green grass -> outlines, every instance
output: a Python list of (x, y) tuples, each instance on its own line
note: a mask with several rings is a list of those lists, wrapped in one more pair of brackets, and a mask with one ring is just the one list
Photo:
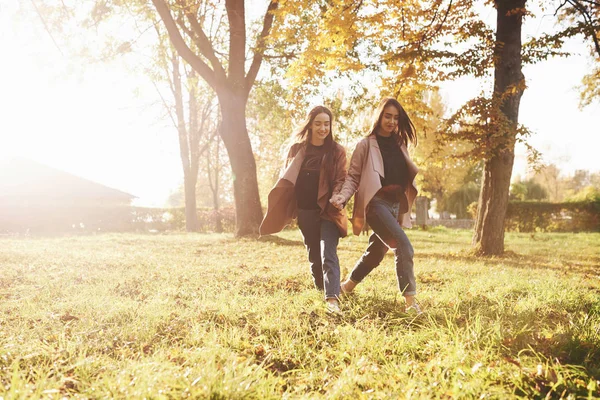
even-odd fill
[[(600, 398), (600, 234), (507, 234), (507, 256), (494, 258), (473, 258), (469, 251), (471, 232), (440, 229), (407, 231), (415, 248), (415, 268), (424, 315), (414, 318), (403, 313), (402, 298), (397, 291), (392, 254), (342, 303), (343, 317), (327, 315), (321, 295), (311, 288), (305, 252), (297, 230), (255, 240), (235, 240), (227, 235), (175, 234), (157, 235), (111, 234), (54, 238), (0, 237), (0, 396), (4, 398), (185, 398), (475, 398)], [(366, 247), (367, 236), (343, 238), (338, 249), (344, 277)]]

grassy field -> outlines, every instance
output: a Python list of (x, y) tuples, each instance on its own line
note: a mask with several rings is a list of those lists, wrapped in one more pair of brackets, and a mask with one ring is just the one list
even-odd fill
[[(600, 234), (507, 234), (507, 255), (500, 258), (475, 258), (468, 254), (471, 232), (434, 229), (408, 231), (416, 251), (415, 267), (424, 314), (415, 318), (403, 313), (402, 300), (397, 291), (392, 254), (342, 304), (343, 316), (327, 315), (321, 295), (311, 288), (305, 251), (296, 230), (256, 240), (235, 240), (228, 235), (174, 234), (157, 235), (115, 234), (53, 238), (0, 237), (0, 398), (17, 398), (257, 398), (600, 398)], [(339, 252), (344, 277), (365, 248), (367, 237), (349, 237), (341, 241)]]

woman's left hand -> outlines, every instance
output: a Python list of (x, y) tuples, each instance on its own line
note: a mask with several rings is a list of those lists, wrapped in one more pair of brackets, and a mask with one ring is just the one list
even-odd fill
[(342, 195), (340, 194), (334, 194), (329, 201), (331, 204), (339, 210), (342, 210), (344, 207), (344, 199)]

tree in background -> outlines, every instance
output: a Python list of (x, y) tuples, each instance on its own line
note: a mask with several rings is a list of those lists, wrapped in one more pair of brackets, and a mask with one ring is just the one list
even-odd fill
[(535, 173), (532, 178), (533, 181), (544, 187), (548, 194), (548, 199), (552, 202), (559, 202), (564, 199), (565, 187), (564, 183), (560, 176), (561, 172), (557, 166), (553, 164), (548, 164), (540, 167)]
[[(233, 183), (236, 208), (236, 236), (257, 235), (262, 216), (258, 187), (256, 165), (246, 123), (246, 108), (250, 92), (254, 84), (263, 60), (265, 49), (265, 39), (269, 34), (273, 23), (274, 11), (277, 7), (277, 1), (273, 0), (269, 3), (263, 18), (262, 29), (255, 44), (251, 49), (253, 53), (251, 64), (246, 72), (246, 55), (248, 51), (245, 1), (241, 0), (227, 0), (223, 3), (206, 1), (201, 4), (182, 0), (151, 0), (165, 26), (172, 42), (178, 52), (206, 82), (216, 93), (219, 101), (222, 123), (220, 133), (228, 153), (233, 173)], [(215, 15), (226, 14), (228, 25), (228, 37), (222, 49), (210, 40), (210, 26), (206, 24), (205, 7), (210, 8), (209, 13)], [(184, 37), (195, 44), (194, 48), (190, 47)]]
[(455, 215), (459, 219), (466, 219), (471, 218), (471, 214), (469, 211), (469, 206), (478, 200), (481, 186), (474, 182), (468, 182), (444, 198), (441, 204), (441, 209)]
[(600, 186), (593, 186), (589, 185), (591, 186), (587, 186), (578, 192), (573, 194), (566, 198), (567, 201), (591, 201), (595, 202), (600, 206)]
[(255, 88), (252, 92), (248, 105), (247, 117), (249, 134), (254, 145), (258, 169), (258, 181), (261, 198), (266, 199), (269, 192), (278, 179), (283, 157), (286, 157), (287, 146), (291, 138), (293, 131), (294, 108), (286, 101), (288, 94), (280, 81), (273, 77), (257, 81)]
[(155, 26), (159, 42), (155, 63), (162, 69), (163, 77), (167, 82), (174, 102), (168, 102), (162, 94), (157, 83), (159, 76), (155, 75), (153, 82), (162, 99), (172, 122), (177, 130), (184, 180), (185, 220), (187, 231), (198, 231), (199, 227), (197, 215), (196, 190), (200, 158), (215, 139), (217, 131), (214, 127), (217, 123), (212, 91), (200, 82), (196, 72), (182, 62), (179, 56), (169, 44), (156, 23)]
[(552, 202), (562, 202), (570, 198), (576, 197), (582, 192), (591, 188), (595, 188), (600, 190), (600, 172), (592, 172), (584, 170), (577, 170), (570, 176), (565, 174), (553, 163), (542, 165), (530, 174), (527, 180), (541, 187), (547, 194), (547, 199)]
[[(525, 82), (521, 70), (523, 64), (538, 62), (554, 55), (565, 54), (560, 51), (560, 45), (549, 46), (547, 40), (533, 39), (522, 46), (521, 31), (523, 16), (528, 12), (525, 8), (525, 0), (496, 0), (491, 2), (496, 9), (496, 33), (491, 31), (473, 10), (473, 4), (463, 3), (470, 10), (459, 24), (461, 30), (447, 33), (457, 42), (455, 48), (449, 50), (435, 64), (450, 67), (450, 71), (442, 71), (441, 80), (462, 75), (485, 76), (493, 69), (493, 90), (490, 97), (484, 96), (470, 101), (448, 120), (447, 136), (472, 143), (471, 151), (466, 155), (484, 160), (482, 184), (473, 239), (473, 246), (479, 254), (501, 254), (504, 250), (504, 225), (514, 158), (514, 149), (516, 141), (524, 141), (530, 132), (518, 124), (518, 119), (520, 99), (525, 88)], [(529, 146), (531, 160), (540, 155)], [(447, 9), (451, 15), (453, 6), (450, 2)]]
[(462, 202), (457, 201), (464, 198), (460, 193), (472, 194), (474, 187), (480, 188), (481, 164), (476, 158), (463, 156), (471, 149), (472, 145), (465, 141), (454, 141), (450, 143), (442, 143), (439, 139), (439, 129), (444, 120), (446, 109), (441, 97), (437, 91), (432, 91), (425, 98), (430, 110), (428, 117), (415, 120), (417, 130), (420, 134), (418, 146), (414, 149), (413, 158), (420, 169), (418, 180), (419, 194), (435, 201), (436, 211), (440, 213), (447, 211), (465, 219), (466, 208), (470, 203), (478, 199), (467, 196), (470, 201), (462, 208)]
[(223, 232), (223, 229), (220, 211), (222, 203), (221, 198), (223, 197), (225, 188), (223, 176), (227, 176), (231, 172), (225, 167), (227, 163), (222, 150), (221, 140), (215, 140), (206, 152), (206, 159), (205, 170), (212, 201), (213, 213), (215, 221), (215, 232), (219, 233)]
[(477, 251), (483, 254), (500, 254), (504, 252), (504, 225), (514, 158), (514, 148), (518, 131), (518, 119), (520, 100), (525, 87), (524, 77), (521, 71), (522, 66), (521, 53), (521, 33), (522, 21), (525, 10), (525, 0), (496, 0), (497, 17), (494, 50), (494, 88), (489, 111), (491, 136), (500, 139), (492, 148), (491, 155), (485, 159), (481, 192), (479, 200), (473, 243)]
[(585, 188), (594, 186), (594, 181), (596, 181), (596, 186), (600, 188), (599, 184), (600, 172), (592, 173), (586, 170), (575, 170), (572, 176), (566, 178), (566, 189), (567, 191), (566, 196), (568, 197), (573, 195), (579, 192)]
[(510, 200), (526, 201), (535, 200), (544, 200), (548, 198), (548, 194), (544, 187), (537, 182), (532, 179), (527, 179), (522, 181), (517, 181), (511, 184), (510, 195)]
[[(140, 1), (107, 0), (94, 3), (92, 7), (64, 2), (59, 5), (47, 5), (44, 10), (52, 13), (58, 29), (65, 20), (89, 19), (88, 27), (98, 28), (100, 21), (127, 15), (137, 22), (154, 20), (157, 12), (175, 49), (197, 74), (217, 94), (222, 120), (220, 135), (227, 150), (233, 173), (233, 183), (236, 208), (236, 236), (256, 235), (262, 216), (258, 190), (256, 164), (246, 124), (246, 109), (248, 98), (264, 59), (267, 38), (270, 32), (278, 2), (273, 0), (266, 4), (260, 27), (247, 26), (245, 1), (241, 0), (212, 1), (164, 0)], [(126, 51), (144, 35), (124, 40), (116, 40), (109, 44), (107, 53)], [(257, 37), (253, 45), (246, 39), (250, 36)], [(252, 53), (250, 63), (246, 63), (248, 52)]]

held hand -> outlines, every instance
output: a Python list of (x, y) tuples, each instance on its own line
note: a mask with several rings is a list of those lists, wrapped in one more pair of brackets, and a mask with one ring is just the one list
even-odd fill
[(336, 194), (332, 196), (330, 200), (329, 200), (331, 204), (339, 210), (341, 210), (344, 208), (343, 201), (344, 203), (344, 199), (343, 196), (339, 194)]

